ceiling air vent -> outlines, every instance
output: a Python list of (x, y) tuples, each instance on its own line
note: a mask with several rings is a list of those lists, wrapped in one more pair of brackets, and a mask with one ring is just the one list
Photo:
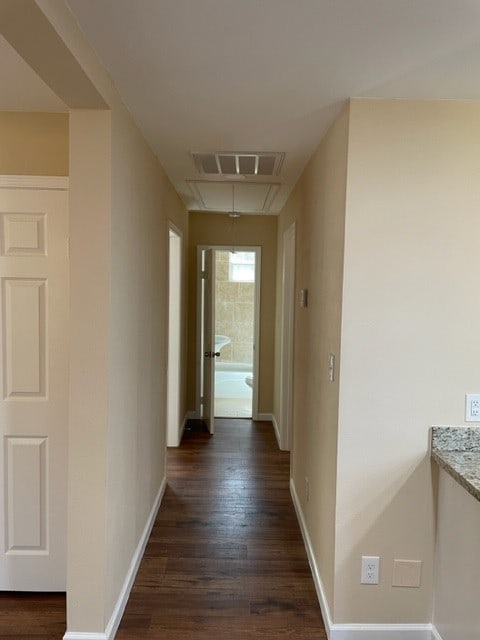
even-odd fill
[(284, 157), (284, 153), (271, 152), (247, 153), (217, 152), (219, 153), (193, 153), (192, 156), (197, 170), (200, 174), (214, 176), (233, 175), (271, 177), (279, 174)]

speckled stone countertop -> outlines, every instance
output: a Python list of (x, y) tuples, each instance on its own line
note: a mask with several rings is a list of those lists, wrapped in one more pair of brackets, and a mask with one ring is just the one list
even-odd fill
[(475, 498), (480, 502), (480, 426), (461, 427), (441, 426), (436, 426), (432, 428), (431, 451), (433, 460), (448, 473)]

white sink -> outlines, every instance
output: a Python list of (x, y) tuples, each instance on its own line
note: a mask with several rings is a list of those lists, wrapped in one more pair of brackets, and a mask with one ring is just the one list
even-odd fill
[(221, 352), (221, 349), (225, 346), (231, 342), (231, 338), (227, 336), (219, 334), (215, 334), (215, 351), (217, 352)]

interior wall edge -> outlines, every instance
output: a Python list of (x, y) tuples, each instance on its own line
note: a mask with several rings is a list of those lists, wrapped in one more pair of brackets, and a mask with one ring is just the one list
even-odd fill
[(332, 633), (332, 621), (330, 613), (330, 607), (326, 595), (325, 589), (316, 560), (300, 501), (296, 489), (294, 479), (290, 477), (290, 491), (304, 543), (312, 575), (313, 580), (323, 619), (328, 639), (333, 640)]

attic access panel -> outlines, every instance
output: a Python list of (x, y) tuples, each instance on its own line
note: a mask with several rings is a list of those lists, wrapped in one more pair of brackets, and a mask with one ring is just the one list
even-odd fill
[(196, 181), (192, 180), (188, 183), (202, 210), (228, 212), (232, 211), (233, 199), (235, 204), (235, 211), (242, 213), (267, 213), (279, 188), (279, 184), (267, 183), (235, 183), (206, 181)]

